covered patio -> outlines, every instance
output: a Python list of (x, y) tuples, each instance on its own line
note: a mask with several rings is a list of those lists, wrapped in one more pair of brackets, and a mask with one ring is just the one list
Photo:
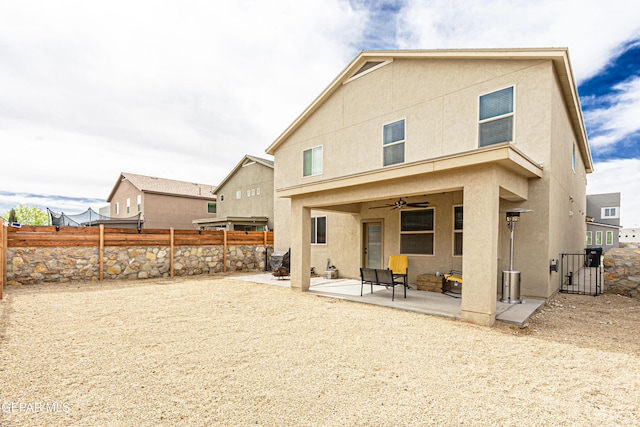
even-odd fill
[[(318, 296), (341, 299), (430, 315), (460, 320), (462, 299), (435, 292), (422, 291), (411, 288), (407, 290), (407, 299), (398, 294), (393, 302), (391, 299), (391, 289), (375, 286), (372, 294), (370, 287), (365, 284), (363, 293), (360, 297), (361, 284), (359, 279), (327, 279), (323, 277), (312, 277), (310, 287), (308, 292)], [(496, 320), (510, 324), (521, 328), (525, 326), (528, 320), (535, 311), (544, 304), (545, 300), (536, 298), (527, 298), (522, 300), (522, 304), (510, 304), (496, 301)], [(288, 279), (275, 278), (270, 272), (262, 274), (232, 277), (231, 279), (286, 287), (291, 287)]]

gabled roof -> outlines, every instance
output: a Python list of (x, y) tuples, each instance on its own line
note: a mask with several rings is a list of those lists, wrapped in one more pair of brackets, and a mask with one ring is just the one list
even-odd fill
[(372, 71), (396, 58), (433, 59), (472, 59), (485, 60), (490, 59), (501, 60), (505, 59), (518, 60), (544, 59), (552, 61), (560, 83), (567, 108), (577, 138), (577, 142), (587, 171), (593, 172), (593, 163), (587, 136), (576, 84), (570, 62), (567, 48), (523, 48), (521, 49), (457, 49), (435, 50), (400, 50), (362, 51), (302, 113), (266, 150), (267, 154), (274, 155), (276, 149), (288, 138), (343, 84), (357, 75)]
[(263, 165), (269, 168), (274, 169), (274, 161), (261, 158), (249, 155), (245, 155), (241, 160), (223, 180), (219, 184), (216, 188), (216, 190), (222, 188), (229, 179), (240, 169), (244, 166), (247, 166), (254, 163), (258, 163)]
[(181, 196), (196, 198), (214, 199), (215, 186), (154, 177), (123, 172), (120, 175), (109, 196), (106, 201), (110, 202), (118, 188), (121, 182), (127, 180), (136, 188), (141, 192)]

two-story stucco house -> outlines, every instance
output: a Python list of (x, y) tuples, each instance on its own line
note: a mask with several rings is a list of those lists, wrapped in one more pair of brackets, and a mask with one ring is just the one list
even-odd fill
[(118, 178), (107, 200), (110, 204), (110, 218), (115, 219), (131, 218), (140, 215), (144, 228), (165, 229), (171, 228), (178, 229), (193, 229), (192, 219), (208, 216), (212, 218), (216, 216), (216, 199), (214, 195), (215, 186), (122, 172)]
[(248, 155), (245, 155), (241, 160), (221, 182), (216, 189), (217, 205), (217, 214), (215, 218), (200, 218), (193, 220), (193, 225), (201, 229), (221, 229), (241, 231), (273, 231), (274, 225), (273, 219), (274, 215), (274, 192), (273, 188), (274, 176), (274, 161)]
[(581, 109), (567, 48), (527, 49), (368, 51), (360, 53), (298, 118), (265, 151), (275, 157), (275, 202), (286, 207), (281, 215), (276, 208), (276, 230), (286, 226), (288, 233), (276, 233), (276, 251), (291, 248), (291, 288), (306, 291), (310, 286), (311, 238), (309, 231), (312, 209), (350, 218), (342, 227), (328, 229), (329, 234), (340, 237), (329, 242), (327, 251), (341, 256), (340, 275), (357, 278), (360, 266), (386, 266), (390, 255), (405, 254), (409, 257), (409, 281), (415, 281), (415, 275), (461, 269), (464, 281), (461, 306), (461, 320), (484, 325), (494, 324), (502, 270), (509, 270), (510, 242), (505, 212), (523, 208), (534, 211), (522, 215), (515, 234), (514, 268), (520, 271), (522, 297), (549, 297), (559, 289), (559, 275), (550, 268), (551, 261), (566, 252), (583, 251), (586, 228), (586, 175), (593, 167)]

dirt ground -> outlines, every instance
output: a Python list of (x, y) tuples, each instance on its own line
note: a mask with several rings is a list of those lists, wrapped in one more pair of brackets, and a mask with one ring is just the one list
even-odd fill
[(593, 296), (556, 295), (521, 329), (499, 323), (491, 329), (442, 318), (296, 292), (286, 288), (233, 280), (232, 276), (203, 276), (159, 280), (8, 287), (0, 304), (0, 426), (236, 426), (336, 426), (447, 426), (456, 425), (479, 426), (627, 426), (640, 424), (640, 302), (616, 295)]

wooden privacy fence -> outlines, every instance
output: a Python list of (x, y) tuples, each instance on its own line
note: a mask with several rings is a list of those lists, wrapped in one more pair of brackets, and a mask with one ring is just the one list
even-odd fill
[(203, 230), (145, 229), (140, 230), (119, 228), (106, 228), (102, 224), (98, 227), (24, 226), (19, 228), (2, 226), (0, 232), (0, 298), (2, 298), (2, 289), (6, 281), (7, 251), (13, 248), (99, 248), (99, 280), (104, 280), (105, 247), (169, 247), (170, 271), (170, 276), (174, 277), (174, 252), (176, 247), (186, 246), (193, 247), (216, 246), (222, 247), (223, 265), (223, 271), (226, 271), (227, 247), (232, 246), (273, 246), (274, 238), (273, 232), (255, 232), (216, 230)]

